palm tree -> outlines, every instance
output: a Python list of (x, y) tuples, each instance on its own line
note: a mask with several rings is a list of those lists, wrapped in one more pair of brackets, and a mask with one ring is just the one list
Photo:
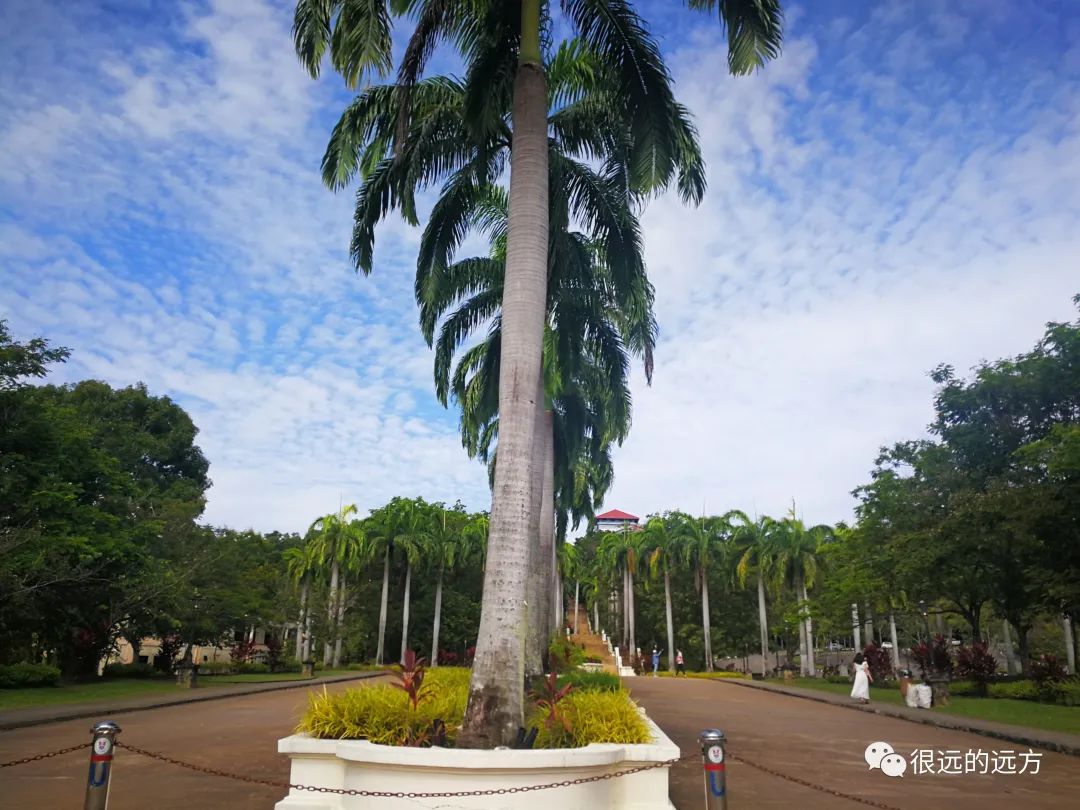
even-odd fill
[(722, 516), (694, 518), (684, 514), (677, 515), (679, 536), (684, 563), (693, 569), (696, 587), (700, 589), (702, 600), (702, 621), (706, 670), (712, 672), (714, 663), (711, 636), (711, 614), (708, 579), (710, 570), (723, 565), (728, 550), (728, 545), (734, 532), (732, 521), (737, 518), (738, 512), (729, 512)]
[(620, 571), (621, 579), (623, 614), (623, 648), (629, 650), (629, 661), (636, 653), (636, 615), (634, 596), (634, 578), (638, 571), (642, 559), (643, 545), (639, 532), (625, 528), (621, 531), (607, 533), (598, 546), (598, 555), (609, 568)]
[[(355, 504), (341, 507), (338, 513), (324, 516), (313, 522), (309, 530), (314, 546), (314, 553), (322, 565), (330, 567), (330, 586), (327, 610), (327, 619), (330, 634), (324, 643), (323, 667), (336, 666), (340, 663), (342, 622), (344, 614), (345, 594), (344, 583), (341, 579), (342, 570), (349, 571), (354, 570), (358, 562), (363, 540), (359, 523), (345, 520), (358, 512)], [(332, 646), (331, 637), (335, 640)]]
[(298, 619), (295, 653), (296, 660), (307, 661), (310, 655), (311, 640), (310, 636), (312, 620), (310, 609), (311, 588), (313, 579), (319, 568), (318, 561), (310, 535), (303, 545), (287, 549), (283, 555), (286, 563), (288, 575), (291, 581), (300, 588), (300, 607)]
[[(547, 93), (542, 48), (547, 5), (543, 0), (523, 0), (519, 3), (467, 0), (401, 0), (388, 4), (395, 14), (410, 14), (417, 20), (398, 71), (399, 95), (407, 101), (440, 39), (455, 44), (468, 65), (471, 89), (469, 124), (477, 129), (511, 108), (510, 202), (499, 403), (502, 451), (495, 469), (488, 571), (468, 708), (459, 745), (489, 748), (511, 740), (523, 720), (523, 601), (536, 500), (531, 472), (538, 406), (532, 381), (540, 379), (547, 279), (548, 213)], [(565, 18), (610, 71), (612, 94), (633, 137), (635, 182), (645, 188), (663, 186), (672, 175), (671, 161), (685, 133), (673, 125), (676, 107), (660, 52), (641, 21), (625, 0), (562, 0)], [(390, 9), (382, 2), (348, 3), (343, 0), (298, 0), (294, 24), (296, 53), (312, 75), (317, 77), (324, 54), (353, 87), (370, 74), (385, 75), (391, 68)], [(776, 55), (780, 44), (780, 13), (776, 0), (689, 0), (691, 8), (717, 10), (729, 33), (729, 67), (733, 73), (748, 72)], [(378, 135), (385, 149), (404, 157), (396, 138), (388, 130)], [(422, 168), (410, 167), (415, 183), (430, 180)], [(406, 123), (411, 108), (405, 103), (397, 119)]]
[(808, 528), (797, 516), (793, 506), (788, 515), (780, 522), (774, 535), (776, 544), (773, 561), (774, 580), (778, 586), (792, 589), (799, 604), (799, 618), (801, 657), (800, 670), (803, 675), (815, 678), (814, 643), (808, 589), (813, 586), (819, 567), (819, 554), (824, 543), (831, 537), (832, 529), (825, 525), (818, 525)]
[(677, 564), (681, 556), (676, 521), (670, 516), (653, 516), (647, 520), (643, 530), (643, 539), (649, 564), (650, 575), (655, 578), (662, 572), (665, 595), (665, 611), (667, 638), (668, 664), (669, 671), (675, 672), (675, 660), (674, 656), (675, 646), (670, 577), (672, 567)]
[(772, 558), (774, 551), (773, 539), (778, 525), (773, 519), (766, 516), (762, 516), (753, 521), (741, 513), (736, 513), (741, 523), (736, 528), (734, 539), (737, 557), (736, 574), (741, 588), (745, 588), (751, 573), (755, 576), (757, 585), (759, 617), (759, 627), (762, 663), (761, 667), (762, 677), (767, 674), (768, 636), (765, 582), (771, 575)]
[(442, 504), (434, 504), (435, 515), (430, 530), (430, 542), (428, 550), (428, 560), (437, 570), (437, 583), (435, 601), (432, 646), (430, 661), (432, 667), (438, 666), (439, 640), (441, 621), (443, 585), (444, 577), (447, 570), (452, 570), (466, 560), (473, 558), (478, 554), (479, 548), (475, 541), (476, 533), (469, 531), (470, 517), (459, 503), (452, 509), (448, 509)]

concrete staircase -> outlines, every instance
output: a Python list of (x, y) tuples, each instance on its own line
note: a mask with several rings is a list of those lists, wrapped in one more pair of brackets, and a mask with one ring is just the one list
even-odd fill
[(606, 641), (590, 627), (588, 613), (584, 605), (580, 605), (578, 611), (578, 625), (573, 628), (574, 616), (574, 606), (572, 602), (568, 607), (566, 613), (567, 623), (572, 626), (572, 637), (573, 641), (584, 646), (585, 655), (600, 658), (602, 671), (619, 674), (615, 658), (610, 643)]

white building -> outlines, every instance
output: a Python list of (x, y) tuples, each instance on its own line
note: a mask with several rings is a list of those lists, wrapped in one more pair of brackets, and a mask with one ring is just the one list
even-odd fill
[(625, 529), (636, 530), (640, 528), (638, 517), (618, 509), (614, 509), (596, 516), (595, 521), (596, 529), (600, 531), (621, 531)]

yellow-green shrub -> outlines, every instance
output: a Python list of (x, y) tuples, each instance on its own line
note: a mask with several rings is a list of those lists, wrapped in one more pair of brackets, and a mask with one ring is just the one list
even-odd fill
[(366, 739), (373, 743), (400, 746), (422, 738), (430, 730), (434, 719), (441, 719), (446, 725), (448, 743), (452, 742), (461, 726), (468, 696), (469, 670), (462, 668), (438, 668), (427, 673), (422, 691), (424, 697), (414, 712), (411, 707), (406, 693), (390, 685), (377, 685), (348, 690), (337, 694), (329, 694), (325, 690), (311, 694), (308, 708), (301, 720), (297, 730), (319, 738), (338, 739)]
[(593, 743), (643, 744), (653, 741), (647, 725), (636, 705), (625, 691), (613, 692), (597, 692), (573, 691), (559, 703), (559, 711), (570, 720), (570, 731), (566, 734), (559, 725), (549, 729), (544, 726), (544, 713), (535, 711), (529, 716), (528, 725), (537, 727), (539, 732), (534, 748), (580, 747)]

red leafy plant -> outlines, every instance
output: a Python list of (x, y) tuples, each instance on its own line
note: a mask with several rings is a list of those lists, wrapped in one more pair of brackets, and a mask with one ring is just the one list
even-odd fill
[(423, 683), (426, 673), (426, 659), (422, 657), (417, 657), (414, 651), (407, 650), (401, 664), (395, 672), (398, 681), (392, 685), (406, 693), (412, 708), (415, 711), (421, 701), (428, 696), (423, 690)]
[(563, 735), (568, 735), (571, 730), (571, 723), (569, 719), (559, 708), (559, 704), (573, 689), (573, 685), (569, 683), (559, 687), (557, 673), (552, 672), (540, 680), (541, 689), (532, 691), (531, 696), (536, 706), (546, 713), (544, 723), (549, 733), (556, 735), (560, 727)]
[(1065, 668), (1056, 656), (1051, 654), (1045, 654), (1030, 660), (1030, 670), (1031, 678), (1041, 687), (1049, 683), (1056, 683), (1067, 679), (1067, 672)]
[(949, 647), (949, 641), (942, 635), (935, 635), (932, 644), (922, 641), (912, 646), (912, 654), (921, 669), (924, 679), (932, 676), (949, 677), (953, 669), (953, 663)]
[(235, 643), (230, 651), (230, 657), (233, 664), (240, 664), (249, 662), (253, 657), (255, 652), (256, 646), (253, 640), (249, 640), (245, 637)]
[(973, 641), (970, 646), (962, 647), (957, 651), (956, 672), (958, 677), (972, 680), (976, 684), (976, 688), (979, 695), (985, 697), (987, 693), (987, 683), (995, 678), (997, 670), (997, 661), (985, 641)]
[(863, 648), (864, 657), (869, 666), (873, 681), (880, 685), (889, 679), (892, 674), (892, 665), (888, 651), (879, 646), (872, 641)]

